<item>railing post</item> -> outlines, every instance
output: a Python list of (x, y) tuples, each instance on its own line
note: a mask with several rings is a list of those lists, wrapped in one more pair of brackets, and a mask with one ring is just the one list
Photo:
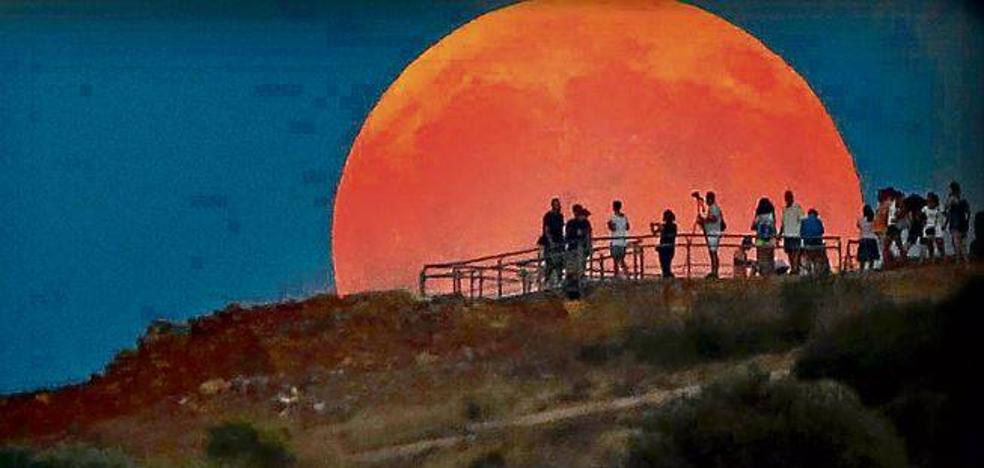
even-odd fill
[(689, 280), (691, 278), (692, 268), (691, 246), (692, 240), (690, 236), (687, 236), (686, 249), (686, 263), (685, 268), (686, 272), (686, 276)]
[(645, 250), (642, 245), (637, 245), (637, 249), (639, 258), (639, 266), (637, 274), (637, 280), (645, 280)]
[(497, 297), (501, 298), (503, 294), (503, 260), (501, 256), (497, 261)]
[(425, 266), (421, 271), (419, 275), (419, 290), (421, 298), (426, 298), (426, 284), (427, 274), (426, 276), (427, 269)]
[(460, 275), (460, 271), (456, 265), (452, 269), (452, 289), (453, 294), (461, 294)]
[(838, 236), (837, 240), (838, 260), (838, 272), (844, 272), (844, 263), (843, 250), (842, 237)]
[[(598, 261), (599, 278), (604, 281), (605, 277), (605, 264), (604, 255), (603, 254), (599, 255), (598, 254), (597, 263)], [(592, 258), (594, 255), (592, 252)], [(613, 262), (614, 264), (614, 259)]]
[(469, 272), (469, 297), (470, 299), (474, 299), (475, 291), (475, 271), (476, 270), (472, 269)]

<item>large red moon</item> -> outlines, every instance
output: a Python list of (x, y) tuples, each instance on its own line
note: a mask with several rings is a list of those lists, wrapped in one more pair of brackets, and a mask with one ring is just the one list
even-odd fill
[(766, 195), (779, 205), (786, 188), (794, 191), (803, 208), (817, 207), (830, 233), (849, 235), (861, 205), (860, 183), (853, 160), (825, 108), (806, 82), (785, 61), (743, 30), (697, 7), (670, 1), (528, 1), (488, 13), (460, 27), (421, 54), (385, 92), (367, 118), (350, 151), (337, 192), (331, 231), (336, 287), (339, 293), (414, 287), (422, 265), (533, 247), (551, 197), (560, 196), (567, 212), (573, 202), (592, 208), (595, 225), (604, 225), (612, 199), (621, 199), (638, 235), (667, 208), (674, 209), (684, 230), (693, 218), (692, 190), (715, 190), (731, 232), (742, 232), (750, 224), (757, 199)]

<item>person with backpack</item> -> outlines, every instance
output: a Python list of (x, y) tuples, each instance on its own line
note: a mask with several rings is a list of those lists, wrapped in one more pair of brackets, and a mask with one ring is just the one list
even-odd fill
[(582, 294), (582, 285), (587, 258), (591, 254), (592, 244), (592, 227), (588, 219), (591, 213), (579, 204), (575, 204), (572, 208), (574, 217), (565, 224), (565, 239), (567, 249), (565, 267), (566, 272), (564, 289), (570, 299), (579, 299)]
[(675, 254), (675, 243), (677, 235), (677, 226), (675, 222), (675, 214), (668, 209), (663, 212), (662, 219), (662, 223), (651, 223), (650, 227), (653, 235), (659, 235), (659, 244), (656, 248), (658, 255), (662, 276), (664, 278), (673, 278), (672, 267), (672, 261)]
[(825, 228), (817, 210), (812, 208), (807, 211), (807, 216), (801, 223), (801, 234), (803, 241), (803, 249), (806, 262), (810, 267), (810, 271), (814, 274), (827, 274), (830, 269), (823, 238), (825, 234)]
[(950, 192), (946, 206), (946, 225), (944, 228), (949, 230), (951, 237), (957, 261), (959, 262), (967, 260), (965, 249), (965, 241), (968, 230), (969, 232), (970, 212), (970, 207), (968, 202), (962, 198), (961, 193), (960, 185), (955, 181), (950, 184)]
[(755, 241), (757, 261), (758, 265), (757, 269), (760, 276), (769, 276), (775, 273), (775, 257), (774, 259), (777, 232), (776, 225), (776, 217), (775, 208), (772, 202), (767, 198), (761, 198), (758, 203), (753, 221), (751, 225), (752, 231), (756, 233), (756, 237)]
[[(705, 196), (706, 202), (706, 214), (703, 210), (699, 210), (696, 223), (700, 225), (703, 229), (710, 258), (711, 270), (707, 277), (709, 279), (715, 279), (719, 278), (719, 267), (720, 263), (718, 253), (720, 243), (721, 235), (726, 228), (723, 213), (720, 207), (716, 202), (716, 193), (708, 191)], [(699, 192), (694, 192), (694, 196), (699, 199)]]
[(616, 279), (620, 277), (620, 270), (623, 277), (628, 275), (628, 268), (625, 261), (626, 251), (628, 242), (627, 238), (630, 227), (629, 221), (626, 215), (622, 211), (622, 202), (616, 199), (612, 204), (613, 213), (608, 223), (608, 228), (612, 235), (610, 243), (610, 250), (613, 261), (614, 269), (614, 275)]

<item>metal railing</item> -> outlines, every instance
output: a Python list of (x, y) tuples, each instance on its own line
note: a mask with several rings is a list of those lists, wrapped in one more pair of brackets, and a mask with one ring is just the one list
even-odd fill
[[(545, 273), (545, 257), (543, 248), (531, 248), (459, 261), (424, 265), (419, 275), (419, 294), (423, 297), (440, 294), (455, 294), (470, 298), (497, 298), (527, 294), (548, 289)], [(701, 276), (710, 270), (710, 259), (707, 249), (707, 239), (702, 233), (677, 234), (673, 267), (674, 275), (685, 278)], [(623, 278), (629, 280), (655, 279), (661, 276), (656, 250), (659, 240), (658, 235), (627, 236), (625, 263), (629, 267)], [(591, 253), (586, 260), (585, 277), (591, 281), (603, 281), (615, 277), (614, 259), (611, 254), (610, 237), (593, 238)], [(848, 255), (845, 259), (842, 238), (837, 236), (823, 236), (822, 257), (831, 271), (842, 271), (852, 267), (851, 247), (856, 245), (855, 239), (848, 242)], [(740, 248), (743, 239), (755, 234), (720, 234), (718, 253), (720, 260), (719, 276), (733, 276), (733, 252)], [(804, 252), (817, 251), (816, 247), (804, 246)], [(781, 242), (777, 242), (774, 250), (782, 251)], [(831, 254), (837, 259), (830, 263)]]

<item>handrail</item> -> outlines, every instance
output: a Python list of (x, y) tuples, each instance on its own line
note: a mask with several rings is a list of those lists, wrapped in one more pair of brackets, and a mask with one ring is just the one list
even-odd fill
[[(525, 294), (549, 288), (549, 278), (545, 278), (546, 259), (542, 246), (477, 257), (465, 260), (427, 264), (421, 269), (419, 277), (419, 291), (421, 296), (429, 296), (428, 280), (450, 280), (450, 287), (438, 288), (439, 291), (466, 294), (469, 298), (486, 297), (486, 282), (495, 282), (490, 292), (494, 298), (517, 294)], [(659, 234), (644, 234), (640, 235), (595, 237), (591, 241), (591, 251), (586, 261), (585, 272), (586, 278), (603, 280), (615, 275), (613, 258), (610, 252), (610, 241), (624, 239), (627, 244), (625, 277), (638, 280), (660, 276), (651, 256), (648, 264), (645, 254), (646, 249), (659, 247)], [(710, 266), (703, 253), (707, 246), (706, 237), (704, 233), (679, 233), (674, 247), (684, 250), (684, 258), (677, 257), (673, 268), (688, 278), (693, 278), (696, 269)], [(826, 261), (828, 265), (835, 266), (838, 271), (846, 271), (853, 266), (851, 248), (856, 244), (856, 240), (848, 240), (846, 256), (844, 250), (845, 244), (840, 236), (822, 235), (822, 249), (826, 258), (828, 250), (836, 252), (836, 262)], [(741, 242), (728, 242), (749, 237), (756, 238), (756, 233), (723, 233), (716, 235), (719, 239), (719, 249), (732, 249), (741, 247)], [(722, 270), (729, 271), (730, 265), (722, 261)], [(779, 249), (781, 245), (777, 242), (774, 247)]]

